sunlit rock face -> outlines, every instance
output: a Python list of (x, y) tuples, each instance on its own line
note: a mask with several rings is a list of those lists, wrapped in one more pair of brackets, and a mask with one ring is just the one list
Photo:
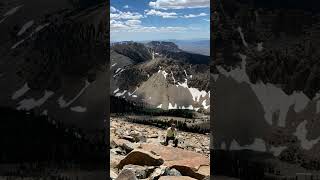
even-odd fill
[[(281, 173), (288, 175), (311, 170), (320, 170), (320, 158), (317, 152), (320, 147), (320, 133), (316, 129), (320, 126), (319, 115), (319, 79), (316, 74), (320, 71), (318, 60), (318, 40), (314, 38), (319, 32), (317, 25), (320, 21), (317, 11), (311, 12), (309, 6), (300, 5), (298, 10), (291, 4), (274, 3), (270, 6), (262, 1), (257, 1), (252, 4), (244, 1), (228, 0), (218, 5), (213, 17), (214, 21), (211, 25), (216, 28), (213, 39), (216, 45), (213, 55), (214, 61), (211, 67), (211, 91), (214, 92), (211, 103), (215, 108), (211, 109), (214, 125), (214, 135), (213, 148), (217, 150), (251, 150), (272, 155), (277, 162), (288, 163), (285, 167), (290, 167), (288, 172), (274, 164), (274, 168), (280, 168)], [(266, 165), (268, 160), (263, 160)]]
[(0, 22), (0, 31), (2, 35), (0, 39), (1, 47), (0, 74), (1, 94), (0, 101), (2, 106), (9, 106), (19, 110), (34, 111), (38, 114), (45, 114), (58, 121), (84, 129), (102, 129), (107, 109), (108, 86), (107, 65), (107, 46), (106, 41), (107, 35), (106, 4), (102, 4), (97, 1), (86, 5), (81, 2), (61, 1), (55, 1), (49, 0), (41, 2), (20, 0), (13, 3), (3, 3), (1, 10), (2, 18)]

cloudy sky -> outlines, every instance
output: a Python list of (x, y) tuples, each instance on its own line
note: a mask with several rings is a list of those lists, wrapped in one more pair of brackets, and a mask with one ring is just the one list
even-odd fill
[(154, 40), (158, 40), (175, 39), (179, 40), (200, 39), (209, 39), (210, 35), (210, 0), (111, 0), (110, 15), (111, 41), (126, 41), (131, 40), (135, 41)]

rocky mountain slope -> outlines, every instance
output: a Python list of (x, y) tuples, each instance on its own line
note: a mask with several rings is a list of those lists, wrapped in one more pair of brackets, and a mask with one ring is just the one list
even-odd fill
[[(319, 70), (318, 51), (318, 37), (319, 32), (318, 25), (320, 21), (318, 11), (309, 11), (302, 6), (292, 7), (287, 3), (274, 3), (271, 7), (261, 1), (246, 1), (228, 0), (226, 1), (217, 1), (212, 17), (213, 21), (212, 25), (215, 30), (212, 36), (215, 45), (214, 54), (214, 63), (211, 67), (212, 89), (215, 93), (214, 101), (215, 107), (213, 113), (215, 125), (215, 148), (227, 150), (242, 150), (247, 149), (272, 154), (276, 159), (298, 165), (306, 168), (300, 172), (311, 170), (320, 170), (319, 166), (320, 160), (317, 152), (320, 146), (319, 139), (320, 133), (316, 130), (319, 126), (319, 79), (317, 75)], [(297, 173), (293, 171), (287, 172), (280, 167), (280, 175), (291, 175)]]
[(14, 2), (8, 1), (4, 1), (1, 5), (0, 12), (2, 15), (0, 22), (0, 31), (2, 35), (0, 39), (1, 46), (0, 51), (1, 56), (0, 65), (0, 74), (1, 94), (0, 101), (2, 106), (9, 106), (21, 110), (28, 110), (46, 114), (55, 119), (69, 125), (75, 125), (81, 128), (91, 129), (103, 129), (103, 120), (107, 109), (106, 102), (107, 95), (103, 89), (107, 89), (108, 85), (106, 64), (107, 48), (105, 41), (107, 35), (106, 28), (106, 4), (102, 4), (97, 1), (87, 4), (83, 1), (71, 1), (65, 0), (55, 1), (51, 0), (41, 1), (31, 0), (29, 1), (19, 0)]
[(165, 133), (166, 133), (165, 129), (157, 128), (150, 126), (126, 122), (124, 117), (111, 117), (110, 142), (110, 169), (110, 178), (119, 180), (131, 178), (134, 179), (184, 179), (200, 179), (209, 178), (210, 173), (209, 146), (210, 141), (208, 135), (203, 135), (178, 131), (179, 144), (177, 148), (171, 147), (171, 145), (166, 146), (160, 145), (164, 140)]
[[(108, 35), (106, 28), (107, 20), (106, 4), (99, 0), (40, 0), (1, 0), (0, 5), (0, 87), (0, 111), (3, 117), (0, 122), (1, 132), (1, 168), (0, 177), (6, 179), (46, 179), (50, 178), (65, 179), (105, 179), (106, 174), (104, 167), (106, 154), (104, 136), (106, 136), (104, 119), (108, 108), (107, 104), (108, 74), (107, 62), (108, 46), (106, 42)], [(91, 170), (86, 169), (89, 165)]]
[(186, 109), (209, 112), (210, 107), (209, 102), (210, 95), (209, 86), (209, 67), (208, 65), (210, 58), (207, 56), (189, 53), (178, 48), (178, 46), (171, 42), (165, 42), (153, 41), (148, 43), (127, 42), (115, 43), (111, 46), (111, 71), (110, 94), (117, 97), (122, 97), (130, 101), (140, 102), (149, 107), (165, 109)]

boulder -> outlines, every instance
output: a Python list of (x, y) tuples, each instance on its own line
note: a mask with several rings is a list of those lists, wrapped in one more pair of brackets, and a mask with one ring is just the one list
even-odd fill
[(160, 167), (156, 168), (150, 176), (149, 179), (159, 179), (159, 177), (168, 173), (169, 169), (167, 166), (166, 166), (161, 165)]
[(110, 177), (112, 180), (116, 179), (118, 175), (117, 174), (113, 169), (110, 169)]
[(180, 172), (183, 176), (189, 176), (198, 179), (202, 179), (209, 175), (210, 173), (210, 162), (209, 158), (201, 154), (190, 151), (172, 147), (168, 146), (164, 146), (152, 144), (141, 144), (141, 148), (144, 150), (149, 152), (152, 151), (158, 154), (162, 157), (164, 161), (163, 165), (167, 166), (170, 168), (174, 168)]
[(115, 140), (110, 140), (110, 149), (116, 148), (117, 146), (117, 144), (113, 141)]
[(170, 176), (182, 176), (182, 174), (177, 170), (173, 168), (169, 170), (167, 171), (169, 172), (165, 173), (165, 175)]
[(118, 147), (120, 147), (126, 151), (126, 153), (128, 153), (132, 151), (133, 149), (138, 148), (139, 144), (136, 144), (124, 139), (115, 139), (113, 140), (114, 142), (117, 146)]
[(120, 169), (124, 168), (122, 167), (129, 164), (145, 166), (159, 166), (163, 164), (164, 162), (164, 161), (161, 157), (151, 153), (152, 152), (141, 150), (142, 149), (138, 149), (131, 151), (125, 158), (121, 160), (117, 166)]
[(128, 169), (124, 169), (126, 170), (121, 171), (117, 178), (114, 180), (137, 180), (139, 179), (135, 176), (134, 172)]
[(204, 165), (205, 166), (200, 166), (197, 172), (198, 173), (206, 176), (210, 176), (210, 166)]
[(161, 180), (197, 180), (188, 176), (162, 176), (158, 179)]
[(120, 137), (122, 138), (120, 139), (124, 139), (127, 140), (131, 142), (135, 142), (135, 138), (131, 136), (125, 135)]
[(149, 138), (158, 138), (159, 137), (158, 134), (152, 134), (147, 137)]
[(114, 154), (114, 153), (110, 151), (110, 167), (114, 168), (117, 167), (117, 166), (122, 159), (126, 157), (122, 155)]
[(119, 148), (112, 148), (114, 149), (110, 149), (110, 152), (114, 154), (124, 154), (123, 150)]
[(123, 170), (128, 169), (132, 171), (138, 179), (144, 179), (146, 178), (154, 171), (155, 167), (153, 166), (143, 166), (135, 165), (129, 164), (131, 165), (125, 165), (123, 168)]
[(134, 132), (129, 135), (132, 137), (133, 137), (135, 142), (146, 142), (147, 140), (146, 136), (139, 132), (135, 132), (137, 131)]

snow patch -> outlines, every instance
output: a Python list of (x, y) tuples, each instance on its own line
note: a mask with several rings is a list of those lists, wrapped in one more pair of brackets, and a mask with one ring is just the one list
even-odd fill
[(131, 96), (138, 90), (138, 87), (136, 87), (136, 88), (132, 93), (128, 92), (128, 95)]
[(22, 87), (13, 94), (12, 97), (13, 100), (18, 98), (22, 96), (28, 91), (30, 90), (30, 89), (27, 83), (25, 83), (23, 87)]
[(85, 85), (79, 92), (75, 97), (68, 102), (65, 101), (63, 96), (62, 96), (58, 99), (58, 103), (60, 107), (61, 108), (65, 108), (69, 106), (80, 97), (89, 86), (91, 84), (87, 81), (85, 81)]
[(177, 104), (175, 103), (174, 107), (170, 102), (168, 108), (169, 109), (177, 109)]
[(166, 71), (162, 70), (158, 70), (158, 73), (162, 73), (162, 74), (165, 78), (165, 80), (168, 74)]
[(77, 106), (75, 107), (71, 107), (70, 110), (76, 112), (86, 112), (87, 110), (87, 108), (85, 107)]
[(122, 69), (123, 68), (118, 68), (115, 73), (117, 73), (121, 71)]
[(278, 156), (282, 153), (281, 152), (287, 148), (286, 146), (278, 146), (280, 147), (271, 146), (270, 151), (271, 153), (272, 151), (273, 155), (277, 157)]
[(115, 77), (124, 71), (126, 69), (118, 68), (116, 71), (114, 76), (112, 77)]
[(29, 21), (23, 25), (19, 32), (18, 31), (17, 35), (20, 36), (28, 29), (34, 24), (34, 21), (32, 20), (30, 21)]
[(12, 46), (11, 49), (14, 49), (24, 42), (26, 39), (23, 39), (19, 41)]
[(274, 113), (280, 111), (278, 123), (278, 126), (283, 127), (285, 126), (285, 122), (288, 110), (291, 105), (294, 105), (294, 111), (298, 112), (302, 111), (307, 105), (310, 100), (304, 93), (299, 92), (295, 92), (291, 95), (287, 95), (282, 89), (275, 86), (269, 83), (265, 84), (260, 82), (256, 84), (251, 83), (248, 76), (246, 72), (246, 56), (241, 54), (238, 54), (242, 60), (241, 64), (241, 68), (238, 67), (228, 72), (223, 68), (219, 66), (217, 68), (219, 72), (227, 77), (230, 77), (240, 83), (244, 82), (250, 85), (252, 89), (263, 106), (265, 112), (264, 116), (267, 122), (272, 126), (272, 117)]
[(45, 28), (46, 27), (50, 25), (50, 23), (45, 23), (45, 24), (37, 26), (33, 33), (32, 32), (32, 36), (33, 34), (38, 32)]
[(30, 110), (36, 107), (39, 107), (40, 106), (48, 100), (54, 93), (55, 92), (49, 91), (45, 91), (45, 93), (43, 97), (37, 100), (33, 99), (35, 98), (25, 99), (19, 102), (19, 106), (16, 108), (19, 110)]
[(7, 16), (13, 15), (15, 13), (24, 5), (20, 5), (20, 6), (15, 7), (8, 11), (3, 15), (4, 17)]
[(113, 93), (117, 93), (120, 89), (118, 87), (117, 89), (113, 91)]
[(242, 28), (239, 26), (237, 29), (240, 35), (242, 42), (245, 47), (248, 47), (248, 45), (246, 41), (245, 40), (244, 35), (242, 31)]
[(207, 92), (203, 90), (201, 91), (200, 91), (196, 88), (188, 88), (192, 96), (193, 100), (194, 101), (195, 101), (199, 102), (201, 97), (205, 97), (207, 94)]
[(308, 132), (306, 128), (307, 121), (305, 120), (299, 124), (296, 129), (296, 132), (292, 135), (295, 135), (301, 143), (301, 147), (307, 150), (309, 150), (316, 144), (320, 141), (320, 137), (317, 138), (313, 140), (307, 140), (307, 138), (306, 137)]
[(185, 69), (184, 72), (187, 78), (188, 78), (188, 75)]
[(266, 145), (263, 139), (257, 138), (255, 138), (254, 142), (250, 145), (240, 146), (236, 140), (233, 140), (230, 145), (229, 149), (232, 150), (246, 150), (244, 149), (258, 151), (262, 152), (266, 152)]
[(12, 46), (11, 49), (14, 49), (24, 42), (26, 40), (31, 37), (32, 37), (32, 35), (40, 31), (45, 27), (49, 25), (51, 23), (47, 23), (43, 25), (40, 25), (27, 37), (26, 38), (19, 41)]
[(116, 93), (115, 95), (116, 97), (123, 96), (127, 91), (128, 90), (124, 90), (121, 94), (121, 92)]
[(183, 83), (178, 82), (178, 85), (185, 88), (188, 88), (187, 81), (187, 79), (185, 77), (185, 82)]
[(162, 104), (161, 104), (156, 107), (158, 108), (162, 108)]
[(211, 105), (206, 105), (206, 99), (202, 102), (202, 107), (203, 105), (204, 109), (208, 109), (210, 106)]
[(174, 82), (174, 86), (176, 82), (176, 81), (173, 75), (173, 72), (171, 71), (172, 78)]

